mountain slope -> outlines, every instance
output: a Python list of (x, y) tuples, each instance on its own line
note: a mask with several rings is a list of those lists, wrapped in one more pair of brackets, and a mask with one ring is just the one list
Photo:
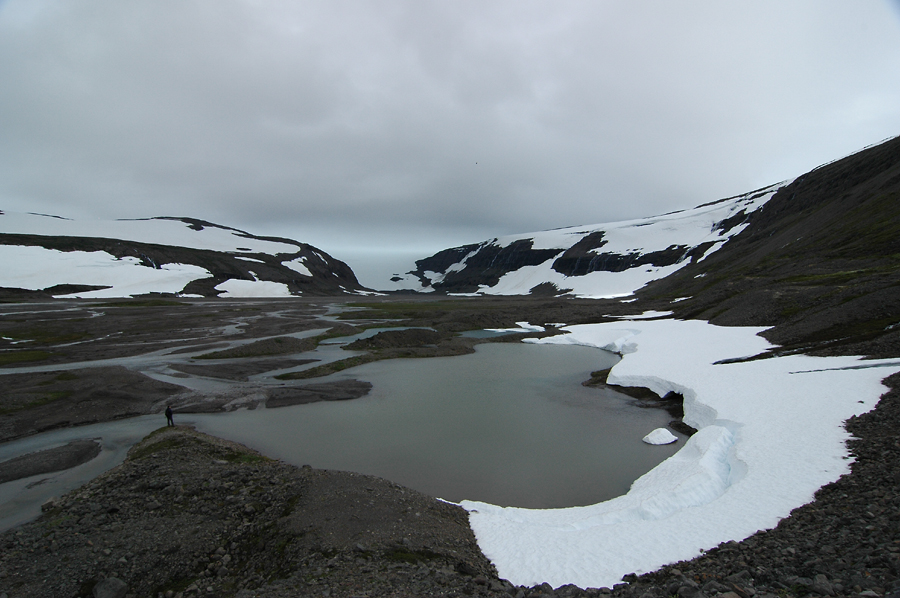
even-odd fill
[(161, 218), (92, 222), (76, 221), (43, 215), (0, 212), (0, 287), (8, 294), (20, 295), (37, 294), (73, 297), (116, 297), (157, 294), (204, 296), (255, 296), (328, 295), (364, 292), (351, 269), (344, 263), (309, 245), (288, 239), (255, 236), (243, 231), (189, 218)]
[(900, 136), (811, 171), (780, 190), (749, 220), (747, 228), (728, 242), (721, 251), (639, 291), (636, 295), (652, 304), (674, 310), (679, 317), (706, 319), (719, 324), (778, 325), (765, 336), (790, 351), (855, 352), (854, 346), (866, 342), (868, 355), (883, 356), (900, 354)]
[(793, 181), (688, 210), (654, 218), (512, 236), (446, 250), (416, 262), (417, 269), (393, 281), (403, 288), (421, 291), (522, 295), (539, 293), (611, 298), (629, 296), (628, 302), (606, 301), (602, 313), (667, 312), (684, 319), (700, 319), (723, 325), (774, 326), (763, 335), (786, 352), (825, 354), (866, 354), (876, 357), (900, 356), (900, 136), (812, 170)]
[(511, 236), (446, 250), (416, 262), (416, 269), (392, 280), (398, 288), (426, 292), (495, 294), (565, 294), (584, 297), (630, 297), (646, 310), (673, 311), (678, 317), (706, 319), (719, 324), (779, 325), (766, 337), (789, 350), (850, 350), (853, 344), (877, 338), (884, 343), (884, 355), (898, 353), (895, 336), (900, 333), (900, 138), (894, 138), (815, 169), (792, 181), (689, 210), (647, 219)]
[(397, 276), (392, 279), (396, 289), (424, 292), (475, 293), (498, 295), (534, 294), (569, 294), (582, 297), (608, 297), (628, 296), (651, 281), (668, 276), (691, 263), (700, 262), (719, 249), (729, 239), (744, 229), (750, 219), (784, 184), (778, 184), (739, 196), (656, 217), (614, 223), (590, 225), (497, 238), (478, 244), (448, 249), (416, 262), (416, 268), (403, 277)]

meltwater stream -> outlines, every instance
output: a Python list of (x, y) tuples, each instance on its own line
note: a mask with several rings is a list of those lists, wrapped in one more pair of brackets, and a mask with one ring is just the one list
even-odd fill
[[(377, 361), (316, 382), (352, 377), (374, 384), (369, 396), (354, 400), (212, 414), (176, 414), (176, 424), (194, 425), (201, 431), (243, 443), (267, 455), (297, 465), (353, 471), (380, 476), (451, 502), (466, 499), (532, 508), (565, 507), (597, 503), (625, 493), (634, 480), (677, 451), (682, 442), (667, 446), (645, 445), (640, 438), (671, 419), (665, 411), (637, 407), (633, 399), (612, 391), (582, 387), (592, 371), (611, 367), (619, 357), (587, 347), (502, 343), (477, 345), (475, 354), (453, 357)], [(127, 447), (166, 422), (161, 414), (62, 430), (0, 444), (0, 461), (22, 454), (56, 446), (76, 438), (101, 438), (103, 453), (93, 461), (68, 471), (0, 484), (0, 530), (35, 517), (43, 500), (67, 492), (123, 460)]]

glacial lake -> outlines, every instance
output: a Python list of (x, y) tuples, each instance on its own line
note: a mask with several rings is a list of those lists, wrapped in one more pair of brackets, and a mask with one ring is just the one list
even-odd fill
[(475, 354), (453, 357), (377, 361), (322, 380), (354, 378), (373, 383), (373, 391), (361, 399), (221, 414), (179, 416), (176, 422), (195, 424), (199, 430), (246, 444), (269, 456), (298, 465), (353, 471), (376, 475), (450, 501), (470, 499), (506, 506), (545, 508), (592, 504), (624, 494), (633, 481), (679, 449), (683, 441), (660, 447), (641, 442), (644, 435), (672, 420), (666, 411), (638, 407), (635, 400), (614, 391), (583, 387), (591, 371), (608, 368), (620, 359), (614, 354), (586, 347), (502, 343), (477, 345)]
[[(664, 410), (640, 408), (635, 400), (611, 390), (582, 387), (592, 371), (608, 368), (619, 359), (614, 354), (586, 347), (514, 343), (478, 344), (475, 354), (453, 357), (393, 360), (370, 363), (312, 383), (351, 377), (373, 383), (373, 390), (365, 397), (353, 400), (214, 414), (176, 414), (176, 423), (196, 426), (201, 431), (243, 443), (271, 457), (294, 464), (372, 474), (449, 501), (477, 500), (500, 505), (539, 508), (567, 507), (597, 503), (626, 493), (633, 481), (679, 450), (684, 440), (663, 447), (644, 444), (641, 437), (672, 419)], [(0, 445), (0, 461), (81, 438), (102, 438), (103, 450), (95, 460), (64, 472), (39, 476), (0, 485), (0, 530), (36, 516), (43, 501), (76, 487), (122, 461), (129, 446), (166, 422), (161, 414), (50, 432)]]

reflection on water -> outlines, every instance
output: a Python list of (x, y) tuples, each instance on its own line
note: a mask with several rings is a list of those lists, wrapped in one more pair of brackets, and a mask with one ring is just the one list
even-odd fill
[(374, 383), (371, 394), (359, 400), (225, 414), (182, 416), (205, 432), (242, 442), (266, 454), (296, 464), (374, 474), (448, 500), (474, 499), (498, 504), (540, 508), (593, 504), (625, 493), (635, 479), (675, 452), (681, 445), (649, 446), (640, 440), (647, 432), (667, 424), (669, 417), (664, 411), (636, 407), (633, 400), (618, 393), (582, 387), (591, 371), (610, 367), (618, 358), (612, 354), (584, 347), (513, 344), (479, 345), (475, 355), (443, 358), (396, 360), (371, 363), (341, 374)]

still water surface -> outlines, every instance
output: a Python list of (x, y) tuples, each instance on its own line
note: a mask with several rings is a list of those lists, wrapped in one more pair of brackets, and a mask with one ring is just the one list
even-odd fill
[(542, 508), (591, 504), (624, 494), (635, 479), (678, 450), (681, 444), (649, 446), (640, 438), (672, 419), (665, 411), (637, 407), (633, 399), (612, 391), (582, 387), (592, 371), (609, 367), (619, 359), (613, 354), (585, 347), (503, 343), (479, 345), (475, 354), (455, 357), (380, 361), (341, 374), (373, 383), (373, 391), (362, 399), (224, 414), (181, 416), (181, 423), (195, 423), (200, 430), (240, 442), (287, 462), (377, 475), (450, 501), (473, 499), (500, 505)]
[[(612, 391), (582, 387), (592, 371), (611, 367), (619, 358), (613, 354), (584, 347), (503, 343), (478, 345), (476, 354), (455, 357), (382, 361), (355, 368), (329, 379), (355, 378), (371, 382), (374, 389), (363, 399), (217, 414), (176, 414), (176, 424), (194, 424), (199, 430), (246, 444), (265, 454), (295, 464), (373, 474), (447, 500), (478, 500), (500, 505), (543, 508), (592, 504), (624, 494), (634, 480), (677, 451), (683, 441), (667, 446), (649, 446), (640, 439), (654, 428), (665, 426), (671, 417), (662, 410), (637, 408), (633, 399)], [(61, 430), (0, 444), (0, 461), (81, 438), (98, 438), (104, 447), (99, 457), (72, 470), (0, 484), (0, 530), (36, 517), (44, 500), (71, 490), (122, 461), (129, 446), (165, 423), (161, 414)]]

